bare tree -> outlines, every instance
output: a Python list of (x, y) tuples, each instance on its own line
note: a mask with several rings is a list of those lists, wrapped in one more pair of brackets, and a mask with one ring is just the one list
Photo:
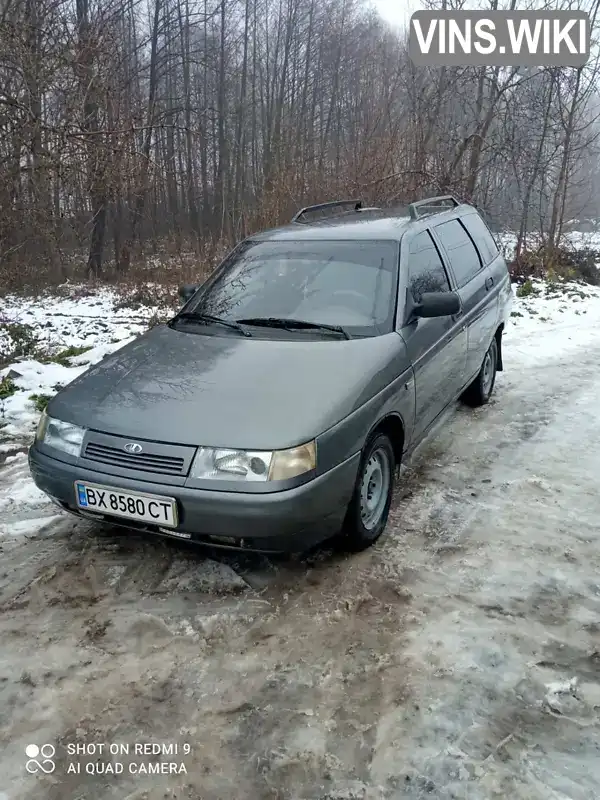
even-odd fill
[[(131, 274), (139, 265), (169, 263), (169, 253), (178, 252), (197, 270), (205, 268), (205, 254), (220, 252), (254, 229), (287, 221), (295, 209), (306, 202), (362, 194), (373, 203), (403, 203), (419, 195), (449, 191), (486, 209), (495, 222), (518, 231), (519, 253), (527, 247), (529, 231), (541, 231), (554, 247), (561, 239), (566, 222), (585, 203), (587, 216), (600, 216), (600, 177), (597, 62), (576, 69), (416, 68), (408, 57), (405, 33), (389, 29), (373, 11), (357, 0), (154, 0), (147, 6), (135, 0), (75, 0), (7, 0), (0, 8), (0, 256), (4, 275), (13, 281), (54, 280), (85, 272), (95, 278)], [(451, 7), (451, 0), (428, 0), (431, 7)], [(600, 0), (586, 0), (593, 15)], [(503, 8), (517, 7), (517, 0), (505, 0)], [(492, 10), (499, 0), (487, 0)]]

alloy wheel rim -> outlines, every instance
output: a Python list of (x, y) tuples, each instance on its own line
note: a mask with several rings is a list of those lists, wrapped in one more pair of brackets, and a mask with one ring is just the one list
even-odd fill
[(360, 489), (360, 513), (362, 524), (366, 530), (373, 530), (381, 520), (386, 504), (390, 486), (390, 461), (387, 453), (383, 449), (379, 448), (371, 454), (364, 468)]

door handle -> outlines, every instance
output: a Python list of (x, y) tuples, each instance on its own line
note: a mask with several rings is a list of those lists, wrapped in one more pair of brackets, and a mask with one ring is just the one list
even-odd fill
[(491, 276), (486, 279), (485, 284), (486, 290), (489, 290), (494, 284), (494, 280)]

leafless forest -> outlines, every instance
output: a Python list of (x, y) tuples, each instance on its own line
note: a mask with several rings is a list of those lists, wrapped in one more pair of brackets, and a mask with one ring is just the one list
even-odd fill
[[(527, 233), (540, 232), (554, 246), (572, 220), (599, 217), (600, 158), (597, 54), (582, 69), (415, 68), (408, 57), (405, 31), (390, 28), (370, 7), (356, 0), (0, 0), (0, 266), (4, 285), (46, 284), (86, 274), (93, 278), (124, 278), (178, 259), (179, 267), (199, 274), (222, 249), (255, 229), (285, 221), (303, 203), (357, 195), (373, 203), (402, 204), (419, 195), (450, 191), (483, 207), (493, 224), (520, 232), (520, 250), (527, 246)], [(595, 19), (597, 2), (588, 6)]]

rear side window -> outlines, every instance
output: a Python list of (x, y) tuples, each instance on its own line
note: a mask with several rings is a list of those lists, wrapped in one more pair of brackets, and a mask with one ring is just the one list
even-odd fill
[(435, 227), (436, 234), (438, 235), (447, 254), (453, 271), (456, 277), (458, 289), (462, 287), (478, 273), (482, 265), (477, 251), (468, 233), (458, 220), (452, 220)]
[(408, 281), (409, 289), (415, 302), (419, 303), (423, 292), (445, 292), (451, 290), (446, 272), (436, 247), (429, 233), (425, 231), (415, 236), (409, 245), (408, 268)]
[(495, 242), (487, 226), (478, 214), (472, 214), (461, 218), (462, 222), (471, 236), (481, 256), (484, 265), (489, 264), (498, 254), (498, 250)]

